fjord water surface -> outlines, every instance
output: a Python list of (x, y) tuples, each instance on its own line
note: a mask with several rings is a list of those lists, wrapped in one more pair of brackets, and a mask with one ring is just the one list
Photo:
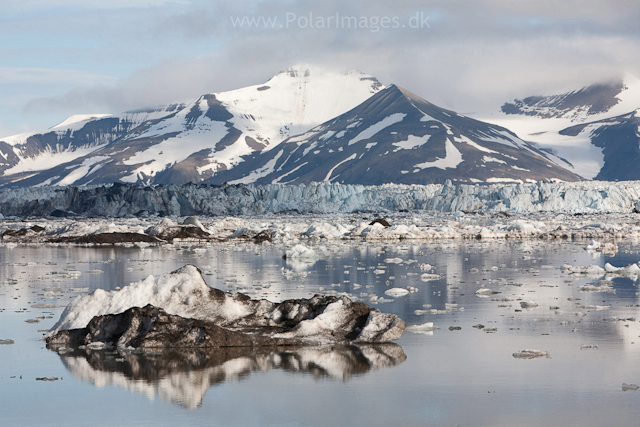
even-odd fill
[[(622, 389), (622, 384), (640, 384), (640, 331), (636, 277), (610, 277), (612, 288), (590, 293), (580, 287), (606, 278), (563, 273), (562, 264), (625, 266), (640, 259), (637, 245), (624, 243), (615, 257), (586, 252), (584, 242), (473, 242), (405, 243), (337, 243), (327, 248), (327, 256), (314, 260), (284, 260), (284, 247), (252, 244), (225, 244), (203, 247), (126, 248), (122, 247), (0, 246), (0, 340), (14, 340), (14, 344), (0, 344), (0, 417), (3, 425), (273, 425), (380, 425), (561, 426), (638, 425), (640, 391)], [(277, 301), (323, 293), (345, 294), (373, 305), (382, 311), (396, 313), (411, 326), (431, 322), (439, 329), (423, 333), (406, 332), (394, 346), (342, 346), (262, 350), (190, 351), (145, 355), (119, 353), (115, 351), (57, 353), (46, 349), (39, 337), (55, 322), (71, 297), (98, 289), (112, 290), (148, 276), (166, 273), (188, 263), (198, 266), (210, 286)], [(548, 357), (521, 359), (512, 355), (528, 348), (548, 352)], [(412, 292), (395, 298), (384, 293), (390, 288), (411, 288)], [(482, 297), (475, 294), (482, 287), (497, 293)]]

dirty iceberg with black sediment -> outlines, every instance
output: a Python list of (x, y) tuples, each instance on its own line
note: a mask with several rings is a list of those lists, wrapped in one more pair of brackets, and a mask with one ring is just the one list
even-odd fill
[(90, 294), (77, 297), (67, 306), (58, 321), (45, 336), (48, 345), (54, 348), (67, 347), (82, 347), (96, 349), (108, 347), (129, 348), (188, 348), (247, 347), (289, 345), (355, 343), (379, 343), (395, 341), (401, 337), (407, 324), (397, 316), (381, 312), (361, 302), (354, 302), (344, 296), (315, 296), (309, 299), (294, 299), (276, 303), (264, 299), (255, 300), (244, 294), (223, 292), (206, 284), (199, 269), (191, 264), (157, 278), (151, 277), (114, 291), (97, 290)]

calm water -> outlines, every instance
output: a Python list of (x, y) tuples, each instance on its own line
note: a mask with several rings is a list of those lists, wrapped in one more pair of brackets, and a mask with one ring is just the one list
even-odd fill
[[(312, 263), (283, 261), (284, 248), (244, 245), (173, 249), (34, 247), (0, 247), (0, 339), (14, 339), (15, 345), (0, 345), (0, 424), (5, 425), (258, 425), (541, 426), (634, 426), (640, 424), (640, 391), (622, 391), (622, 383), (640, 383), (640, 319), (637, 283), (629, 278), (613, 278), (615, 293), (583, 292), (578, 287), (600, 279), (569, 276), (558, 268), (564, 264), (583, 265), (611, 263), (621, 267), (640, 260), (637, 244), (623, 244), (615, 257), (592, 255), (583, 249), (586, 243), (492, 242), (437, 244), (339, 244), (328, 248), (329, 256)], [(380, 310), (399, 314), (409, 325), (433, 322), (439, 329), (430, 334), (407, 333), (393, 346), (379, 346), (287, 349), (265, 352), (177, 352), (161, 355), (123, 355), (112, 352), (58, 354), (45, 348), (39, 337), (58, 319), (64, 305), (77, 294), (101, 288), (110, 289), (172, 270), (189, 262), (200, 267), (211, 286), (275, 300), (310, 296), (322, 292), (345, 292), (368, 302), (372, 294), (389, 301), (376, 305)], [(524, 349), (548, 350), (550, 357), (531, 360), (516, 359), (511, 354)], [(386, 288), (414, 286), (418, 291), (396, 299), (383, 294)], [(420, 264), (430, 264), (441, 279), (423, 282)], [(484, 299), (474, 294), (482, 285), (500, 293)], [(521, 310), (519, 300), (536, 302), (538, 307)], [(53, 375), (58, 381), (36, 381)], [(560, 307), (560, 315), (549, 307)]]

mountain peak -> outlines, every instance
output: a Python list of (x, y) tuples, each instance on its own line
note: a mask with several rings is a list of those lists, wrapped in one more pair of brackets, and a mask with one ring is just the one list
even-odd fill
[(469, 118), (439, 107), (392, 83), (349, 111), (308, 131), (292, 137), (268, 152), (262, 152), (246, 159), (244, 163), (232, 169), (221, 171), (205, 182), (214, 184), (229, 183), (309, 183), (315, 181), (325, 181), (355, 184), (380, 184), (391, 183), (424, 184), (442, 182), (448, 179), (460, 182), (508, 182), (556, 178), (571, 181), (579, 178), (550, 162), (545, 154), (523, 141), (506, 129)]
[(120, 181), (146, 183), (165, 183), (200, 182), (220, 170), (229, 169), (243, 162), (243, 157), (258, 151), (269, 151), (291, 136), (305, 132), (352, 109), (385, 87), (376, 78), (355, 70), (340, 71), (320, 66), (300, 64), (279, 73), (264, 83), (230, 91), (206, 94), (187, 104), (176, 104), (101, 117), (94, 115), (75, 116), (45, 132), (20, 135), (0, 141), (0, 182), (16, 182), (25, 179), (21, 186), (42, 182), (61, 185)]
[(274, 77), (280, 76), (292, 78), (321, 78), (329, 76), (347, 76), (351, 75), (378, 80), (372, 76), (355, 69), (340, 69), (332, 67), (314, 64), (301, 63), (292, 66), (284, 70), (277, 73)]

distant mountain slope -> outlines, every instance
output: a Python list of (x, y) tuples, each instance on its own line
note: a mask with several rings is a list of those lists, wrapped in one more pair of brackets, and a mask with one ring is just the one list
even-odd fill
[(231, 183), (309, 183), (313, 181), (326, 181), (353, 184), (414, 183), (419, 184), (443, 182), (448, 179), (459, 182), (501, 182), (556, 179), (568, 181), (579, 180), (578, 176), (556, 165), (534, 146), (523, 141), (506, 129), (459, 115), (454, 112), (440, 108), (401, 88), (391, 85), (348, 112), (303, 134), (290, 138), (281, 145), (267, 153), (255, 153), (239, 166), (229, 170), (221, 171), (205, 182), (214, 184)]
[(38, 171), (45, 170), (87, 155), (94, 151), (106, 146), (124, 136), (142, 123), (169, 115), (184, 106), (176, 104), (165, 107), (129, 112), (116, 116), (101, 114), (72, 116), (63, 122), (45, 131), (21, 134), (0, 139), (0, 183), (16, 181), (32, 175)]
[(518, 99), (504, 104), (500, 109), (506, 114), (517, 114), (547, 118), (558, 118), (579, 119), (599, 114), (605, 113), (621, 101), (616, 97), (627, 88), (622, 80), (603, 84), (596, 84), (574, 91), (565, 94), (548, 96), (531, 96), (520, 100)]
[(20, 186), (84, 184), (101, 184), (115, 181), (146, 184), (200, 182), (223, 170), (232, 168), (242, 161), (242, 156), (263, 150), (268, 151), (291, 135), (305, 131), (352, 108), (384, 87), (375, 78), (356, 71), (341, 72), (298, 66), (279, 73), (266, 83), (232, 91), (204, 95), (193, 102), (114, 116), (99, 115), (74, 117), (45, 132), (10, 137), (0, 139), (0, 183)]
[(640, 109), (631, 113), (603, 120), (573, 126), (560, 131), (560, 135), (577, 138), (587, 139), (595, 146), (603, 150), (604, 164), (594, 179), (610, 181), (640, 180)]
[[(564, 131), (580, 125), (594, 122), (605, 124), (609, 119), (631, 115), (640, 107), (640, 79), (627, 73), (624, 78), (614, 82), (594, 84), (582, 89), (558, 95), (529, 97), (503, 104), (500, 115), (479, 115), (475, 117), (509, 128), (525, 140), (534, 142), (559, 164), (586, 179), (599, 179), (622, 180), (634, 175), (628, 167), (622, 168), (617, 160), (611, 163), (614, 158), (622, 159), (623, 153), (632, 153), (640, 140), (629, 130), (619, 132), (611, 130), (593, 133), (597, 140), (592, 139), (592, 132), (588, 130), (582, 132)], [(623, 140), (617, 138), (624, 134)]]

